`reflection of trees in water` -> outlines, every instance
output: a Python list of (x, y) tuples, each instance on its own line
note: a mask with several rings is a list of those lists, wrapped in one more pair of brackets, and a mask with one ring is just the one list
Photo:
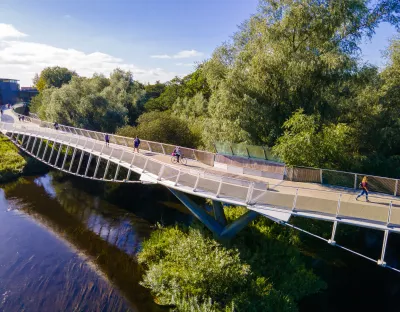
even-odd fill
[(120, 209), (116, 206), (108, 203), (102, 200), (98, 197), (91, 196), (72, 187), (69, 182), (61, 184), (57, 182), (53, 182), (53, 186), (57, 194), (57, 199), (65, 211), (72, 215), (88, 229), (92, 231), (109, 243), (114, 245), (130, 254), (136, 254), (140, 247), (141, 240), (149, 234), (149, 227), (148, 223)]
[[(146, 222), (118, 208), (75, 189), (69, 183), (59, 183), (53, 181), (52, 185), (57, 195), (56, 199), (50, 198), (42, 187), (39, 187), (33, 183), (17, 184), (5, 192), (7, 197), (17, 197), (21, 202), (21, 210), (48, 227), (89, 258), (92, 262), (124, 295), (129, 301), (134, 309), (138, 311), (155, 311), (162, 310), (153, 301), (148, 291), (138, 284), (141, 277), (141, 270), (133, 257), (125, 252), (125, 250), (135, 253), (139, 247), (141, 239), (149, 233), (150, 227)], [(77, 290), (71, 290), (65, 293), (65, 299)]]

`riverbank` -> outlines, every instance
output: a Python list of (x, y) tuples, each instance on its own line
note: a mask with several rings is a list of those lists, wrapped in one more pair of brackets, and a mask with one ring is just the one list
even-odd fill
[(2, 135), (0, 135), (0, 183), (7, 182), (17, 178), (22, 174), (24, 169), (28, 162), (20, 153), (18, 149), (9, 139)]
[(26, 176), (44, 174), (49, 171), (49, 167), (33, 158), (27, 155), (22, 152), (4, 135), (0, 134), (0, 183), (4, 183), (12, 181), (22, 176)]

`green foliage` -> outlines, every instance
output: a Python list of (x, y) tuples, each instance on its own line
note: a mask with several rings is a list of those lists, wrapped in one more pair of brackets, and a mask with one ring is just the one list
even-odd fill
[[(296, 233), (281, 227), (265, 218), (259, 218), (246, 228), (235, 238), (230, 247), (225, 246), (212, 239), (211, 234), (200, 225), (196, 224), (188, 229), (183, 227), (160, 228), (154, 232), (148, 240), (144, 242), (142, 250), (138, 256), (139, 262), (147, 267), (142, 284), (149, 289), (161, 304), (176, 305), (176, 311), (296, 311), (295, 302), (308, 295), (317, 292), (326, 286), (311, 270), (307, 269), (297, 247), (300, 240)], [(233, 221), (247, 211), (241, 208), (230, 208), (225, 209), (228, 221)]]
[(68, 70), (69, 69), (62, 67), (57, 66), (53, 67), (48, 67), (43, 70), (39, 75), (35, 76), (34, 80), (34, 84), (37, 89), (41, 92), (47, 88), (55, 87), (56, 88), (60, 88), (63, 84), (67, 84), (71, 81), (72, 77), (77, 76), (76, 72)]
[(18, 150), (10, 140), (2, 135), (0, 135), (0, 182), (5, 182), (14, 178), (18, 177), (22, 172), (26, 164), (26, 160), (20, 155)]
[(93, 130), (98, 130), (106, 132), (114, 132), (116, 128), (126, 125), (129, 119), (128, 113), (132, 114), (131, 117), (138, 115), (136, 103), (141, 93), (140, 85), (134, 83), (131, 73), (116, 69), (108, 79), (101, 75), (95, 75), (91, 78), (73, 77), (69, 84), (66, 84), (59, 88), (49, 88), (44, 90), (40, 95), (41, 104), (38, 110), (36, 102), (32, 105), (37, 109), (40, 117), (50, 121), (56, 121), (62, 124), (66, 124)]
[[(171, 116), (169, 112), (149, 112), (141, 115), (137, 120), (138, 124), (136, 128), (136, 133), (139, 137), (148, 140), (190, 147), (194, 147), (197, 145), (198, 139), (190, 130), (186, 122), (176, 117)], [(133, 134), (135, 131), (132, 127)]]
[(136, 137), (137, 133), (137, 131), (136, 127), (127, 125), (127, 126), (122, 127), (117, 129), (116, 134), (121, 136), (130, 137)]
[(314, 115), (309, 116), (304, 114), (303, 110), (299, 110), (289, 119), (282, 125), (286, 132), (279, 138), (273, 150), (276, 155), (280, 158), (288, 165), (297, 165), (327, 168), (340, 168), (345, 169), (348, 165), (349, 161), (348, 157), (352, 154), (352, 150), (351, 129), (344, 124), (337, 124), (321, 125), (320, 118)]

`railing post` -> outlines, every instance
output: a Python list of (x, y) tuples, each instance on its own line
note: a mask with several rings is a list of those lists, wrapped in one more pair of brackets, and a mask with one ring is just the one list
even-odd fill
[(25, 139), (25, 135), (26, 136), (24, 132), (22, 139), (21, 144), (22, 147)]
[(46, 154), (49, 144), (49, 140), (47, 140), (47, 145), (46, 143), (45, 149), (43, 155), (41, 159), (44, 160)]
[(335, 240), (335, 236), (338, 222), (336, 221), (334, 221), (332, 231), (331, 237), (328, 241), (329, 244), (334, 245), (336, 244)]
[(394, 196), (397, 196), (398, 186), (398, 179), (396, 179), (395, 188), (394, 192)]
[(162, 143), (160, 143), (162, 151), (164, 155), (166, 154), (165, 149)]
[(354, 179), (354, 189), (357, 189), (357, 174), (355, 174)]
[(341, 200), (342, 194), (340, 193), (339, 195), (337, 207), (336, 214), (336, 218), (338, 217), (340, 210)]
[(71, 173), (73, 163), (76, 155), (76, 148), (74, 148), (74, 149), (70, 165), (69, 170)]
[(384, 235), (382, 247), (381, 257), (377, 262), (380, 266), (384, 267), (386, 266), (386, 262), (384, 261), (385, 255), (387, 244), (389, 232), (389, 230), (385, 230)]
[(32, 136), (29, 136), (25, 150), (27, 151), (29, 147), (29, 143), (30, 143)]
[(116, 181), (117, 179), (120, 167), (120, 164), (118, 164), (117, 167), (116, 172), (114, 176), (114, 179), (112, 180)]
[(58, 164), (59, 157), (61, 153), (62, 147), (63, 146), (60, 142), (60, 144), (57, 155), (56, 160), (54, 166), (57, 167), (57, 162)]
[(200, 175), (198, 172), (197, 177), (193, 190), (193, 192), (197, 192), (196, 191), (200, 177)]
[(95, 170), (94, 174), (92, 178), (95, 179), (96, 177), (99, 166), (101, 159), (100, 155), (99, 157), (98, 155), (98, 161), (97, 161)]
[(67, 146), (64, 159), (63, 158), (63, 162), (61, 168), (63, 171), (64, 169), (64, 168), (68, 154), (70, 148), (71, 147)]
[(40, 151), (43, 141), (43, 140), (41, 137), (40, 141), (37, 153), (36, 152), (36, 157), (39, 158), (39, 155)]
[(106, 176), (108, 172), (110, 161), (111, 160), (107, 160), (106, 168), (103, 176), (103, 180), (106, 179)]
[(55, 147), (56, 143), (54, 139), (53, 144), (50, 154), (49, 158), (47, 162), (49, 165), (51, 162), (51, 158), (54, 152)]
[(320, 169), (320, 183), (323, 184), (323, 171), (324, 170)]
[(387, 222), (387, 226), (389, 226), (391, 217), (392, 209), (392, 201), (390, 201), (389, 206), (388, 215)]
[(131, 161), (129, 170), (128, 171), (127, 176), (125, 180), (128, 181), (130, 177), (131, 173), (134, 160), (135, 160), (136, 154), (133, 154), (133, 157)]
[(180, 177), (181, 171), (180, 169), (178, 172), (178, 174), (176, 180), (174, 184), (175, 187), (178, 183)]
[(84, 176), (87, 176), (88, 171), (91, 163), (92, 157), (93, 159), (93, 154), (90, 153), (89, 158), (86, 169), (85, 170)]
[(220, 195), (221, 190), (223, 182), (222, 178), (221, 177), (220, 181), (216, 195), (216, 197), (217, 199)]
[(81, 165), (81, 164), (85, 153), (82, 149), (81, 154), (78, 165), (76, 172), (76, 174), (79, 174), (79, 172)]
[(31, 150), (31, 154), (33, 154), (33, 152), (37, 139), (37, 137), (35, 137)]
[(249, 205), (251, 204), (251, 201), (254, 188), (254, 182), (250, 182), (252, 183), (249, 185), (247, 194), (246, 199), (246, 204)]
[(295, 211), (296, 204), (298, 195), (298, 187), (296, 190), (295, 196), (293, 202), (292, 212)]
[(161, 181), (162, 175), (164, 171), (165, 167), (165, 165), (162, 165), (159, 172), (157, 179), (159, 181)]

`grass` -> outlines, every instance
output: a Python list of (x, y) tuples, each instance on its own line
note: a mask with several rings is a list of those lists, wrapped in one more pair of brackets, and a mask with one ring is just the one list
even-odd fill
[(15, 178), (19, 176), (22, 172), (24, 168), (27, 163), (23, 156), (20, 155), (18, 149), (9, 139), (2, 135), (0, 135), (0, 182), (5, 182)]

